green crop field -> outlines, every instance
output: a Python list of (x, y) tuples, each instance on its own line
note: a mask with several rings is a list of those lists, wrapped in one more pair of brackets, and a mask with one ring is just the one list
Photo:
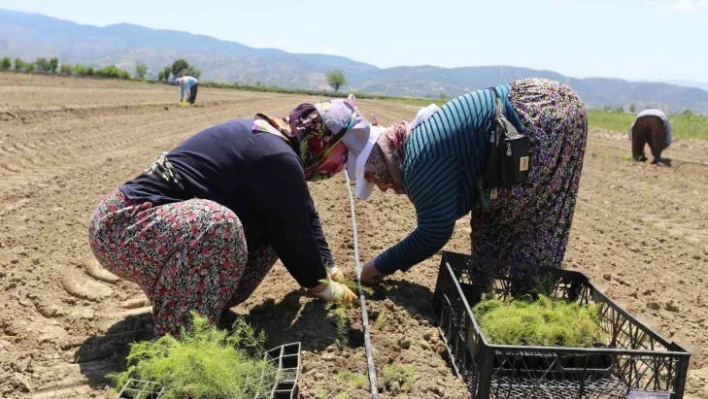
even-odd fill
[[(687, 139), (708, 139), (708, 116), (698, 115), (686, 113), (668, 115), (672, 126), (672, 134), (674, 138)], [(628, 132), (630, 126), (635, 118), (635, 114), (615, 111), (593, 110), (589, 110), (588, 114), (589, 124), (591, 128), (602, 128), (619, 132)]]

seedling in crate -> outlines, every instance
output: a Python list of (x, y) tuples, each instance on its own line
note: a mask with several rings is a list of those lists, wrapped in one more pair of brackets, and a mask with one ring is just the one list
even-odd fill
[(568, 302), (540, 295), (537, 301), (514, 300), (508, 301), (496, 298), (485, 299), (473, 307), (473, 312), (478, 321), (482, 331), (490, 342), (495, 344), (543, 346), (591, 347), (608, 340), (601, 327), (601, 304), (592, 304), (582, 305), (578, 302)]
[[(176, 338), (168, 334), (159, 338), (153, 342), (140, 342), (132, 344), (127, 359), (129, 366), (124, 372), (108, 374), (107, 378), (116, 382), (117, 387), (123, 387), (131, 378), (159, 383), (163, 389), (160, 397), (164, 399), (188, 397), (192, 399), (209, 398), (227, 398), (252, 399), (256, 397), (269, 397), (272, 389), (278, 378), (278, 367), (263, 359), (265, 333), (257, 334), (242, 318), (238, 318), (234, 323), (232, 332), (224, 331), (210, 325), (207, 319), (193, 313), (193, 321), (190, 329), (182, 329), (180, 337)], [(139, 391), (134, 393), (133, 399), (149, 399), (153, 393), (149, 391)]]
[[(637, 397), (638, 392), (648, 396), (679, 399), (683, 397), (690, 354), (679, 345), (664, 338), (639, 321), (591, 284), (588, 277), (578, 272), (550, 267), (537, 267), (533, 272), (542, 279), (519, 279), (514, 267), (492, 259), (474, 258), (467, 255), (443, 251), (433, 302), (433, 306), (443, 341), (456, 374), (465, 379), (473, 398), (507, 399), (533, 397), (573, 398), (588, 397)], [(574, 317), (585, 308), (592, 323), (584, 323), (585, 332), (577, 336), (563, 328), (558, 329), (532, 345), (525, 341), (552, 321), (553, 315), (547, 316), (549, 321), (536, 322), (533, 331), (516, 337), (502, 335), (494, 340), (494, 331), (484, 331), (490, 323), (483, 318), (491, 313), (489, 303), (479, 306), (483, 294), (491, 291), (508, 302), (529, 292), (529, 287), (543, 301), (542, 291), (551, 292), (553, 297), (568, 303), (578, 303), (561, 317), (566, 318)], [(510, 329), (508, 316), (496, 327)], [(602, 337), (594, 334), (595, 324), (602, 328)], [(595, 318), (595, 309), (599, 308), (599, 321)], [(491, 307), (502, 308), (501, 304), (493, 302)], [(590, 347), (594, 340), (603, 345)]]

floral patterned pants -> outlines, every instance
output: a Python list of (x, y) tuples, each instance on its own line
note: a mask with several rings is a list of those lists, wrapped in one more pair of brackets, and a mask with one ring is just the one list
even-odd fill
[[(541, 265), (561, 268), (565, 253), (576, 203), (587, 140), (588, 125), (585, 107), (582, 101), (570, 87), (552, 81), (540, 79), (522, 79), (512, 83), (509, 98), (523, 125), (522, 133), (529, 137), (531, 144), (531, 158), (529, 179), (527, 183), (510, 188), (500, 189), (492, 199), (490, 212), (485, 212), (479, 205), (473, 208), (471, 225), (472, 253), (477, 256), (497, 258), (503, 261), (532, 267)], [(534, 270), (525, 270), (533, 275)]]
[(224, 309), (236, 305), (249, 297), (277, 261), (277, 257), (271, 247), (262, 247), (249, 251), (242, 224), (234, 212), (212, 201), (197, 199), (157, 206), (147, 203), (134, 203), (116, 189), (92, 212), (89, 224), (89, 244), (96, 258), (106, 269), (122, 278), (138, 284), (152, 303), (157, 334), (179, 335), (181, 327), (188, 327), (191, 311), (195, 311), (214, 323), (218, 321)]

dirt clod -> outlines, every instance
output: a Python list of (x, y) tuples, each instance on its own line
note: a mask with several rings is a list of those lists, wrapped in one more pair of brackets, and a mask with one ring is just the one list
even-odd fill
[(670, 301), (665, 304), (665, 308), (667, 311), (674, 312), (679, 312), (680, 310), (680, 308), (672, 301)]
[(97, 264), (92, 262), (92, 266), (87, 270), (87, 274), (92, 277), (96, 279), (107, 283), (114, 284), (120, 281), (120, 278), (112, 273), (104, 269)]
[(20, 373), (15, 372), (14, 377), (14, 381), (13, 379), (14, 386), (20, 390), (22, 392), (31, 392), (32, 388), (32, 386), (28, 377)]
[(124, 301), (121, 305), (122, 308), (127, 309), (136, 309), (151, 305), (148, 299), (144, 297), (140, 297), (142, 298), (135, 298)]
[(25, 355), (12, 363), (12, 368), (17, 372), (23, 373), (29, 371), (30, 366), (32, 361), (32, 356), (30, 355)]
[(96, 302), (108, 296), (112, 295), (112, 290), (108, 287), (97, 282), (83, 278), (78, 275), (70, 275), (65, 276), (62, 280), (62, 286), (68, 294), (78, 298)]

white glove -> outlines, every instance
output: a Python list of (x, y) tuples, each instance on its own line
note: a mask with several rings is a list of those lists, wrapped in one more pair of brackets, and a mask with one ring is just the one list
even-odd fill
[(343, 305), (348, 305), (356, 301), (357, 297), (349, 288), (342, 284), (334, 281), (330, 281), (326, 284), (326, 288), (322, 291), (318, 293), (311, 293), (315, 296), (328, 302), (338, 302)]
[(327, 273), (329, 277), (332, 281), (340, 282), (341, 283), (344, 279), (344, 274), (337, 266), (327, 267)]

